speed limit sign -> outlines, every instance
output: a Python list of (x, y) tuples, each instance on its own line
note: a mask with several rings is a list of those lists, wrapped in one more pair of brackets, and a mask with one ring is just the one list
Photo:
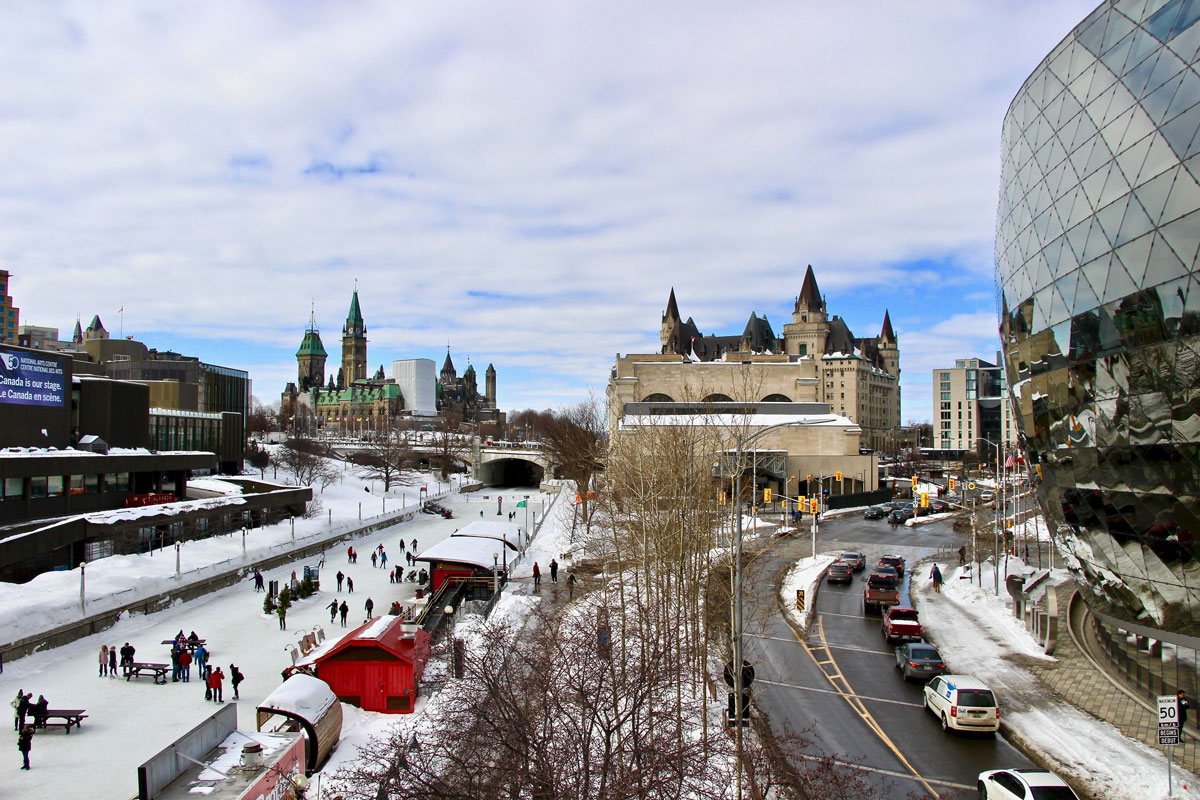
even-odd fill
[(1158, 737), (1160, 746), (1179, 744), (1180, 724), (1178, 702), (1177, 698), (1171, 695), (1157, 696), (1158, 716)]

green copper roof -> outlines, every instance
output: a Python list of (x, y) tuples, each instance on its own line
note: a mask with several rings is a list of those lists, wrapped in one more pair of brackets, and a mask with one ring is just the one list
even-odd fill
[(317, 406), (330, 406), (337, 405), (342, 402), (357, 403), (366, 403), (381, 400), (393, 400), (398, 399), (402, 396), (399, 385), (392, 383), (385, 383), (377, 386), (371, 387), (356, 385), (346, 389), (332, 392), (322, 391), (316, 399)]
[(363, 318), (360, 309), (357, 290), (355, 289), (353, 295), (349, 313), (347, 319), (347, 325), (352, 325), (363, 326)]
[(317, 356), (326, 357), (327, 353), (324, 348), (318, 332), (312, 329), (306, 331), (300, 347), (296, 354), (298, 356)]

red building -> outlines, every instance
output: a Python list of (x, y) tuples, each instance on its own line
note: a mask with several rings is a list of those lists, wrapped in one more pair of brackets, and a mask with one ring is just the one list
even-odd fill
[(317, 677), (326, 682), (340, 701), (368, 710), (387, 713), (412, 713), (418, 691), (418, 685), (428, 658), (430, 646), (430, 634), (418, 626), (405, 623), (400, 616), (384, 616), (371, 620), (337, 640), (330, 640), (297, 662), (296, 667), (311, 666)]
[(511, 555), (515, 558), (521, 543), (521, 529), (515, 524), (481, 520), (472, 522), (460, 530), (417, 555), (415, 560), (429, 562), (430, 590), (437, 591), (445, 581), (457, 577), (491, 577), (495, 574), (506, 575)]

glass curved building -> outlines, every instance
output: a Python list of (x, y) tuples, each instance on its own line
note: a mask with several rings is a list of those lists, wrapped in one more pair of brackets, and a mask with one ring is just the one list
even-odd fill
[(1002, 176), (996, 240), (996, 269), (1006, 370), (1027, 453), (1039, 476), (1039, 498), (1063, 555), (1099, 610), (1164, 631), (1200, 635), (1200, 341), (1200, 182), (1200, 0), (1118, 0), (1101, 5), (1060, 43), (1023, 84), (1004, 119)]

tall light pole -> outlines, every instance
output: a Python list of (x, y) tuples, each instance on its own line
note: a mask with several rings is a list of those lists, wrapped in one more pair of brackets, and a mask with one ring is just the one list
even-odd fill
[(80, 561), (80, 592), (81, 614), (85, 614), (86, 612), (85, 578), (86, 568), (86, 562)]
[(1000, 565), (999, 544), (1000, 540), (999, 521), (1000, 504), (996, 502), (1000, 494), (1000, 446), (987, 438), (981, 437), (976, 437), (976, 441), (981, 441), (996, 449), (996, 455), (995, 468), (996, 483), (993, 499), (997, 512), (994, 516), (994, 589), (996, 596), (999, 596), (999, 575)]

